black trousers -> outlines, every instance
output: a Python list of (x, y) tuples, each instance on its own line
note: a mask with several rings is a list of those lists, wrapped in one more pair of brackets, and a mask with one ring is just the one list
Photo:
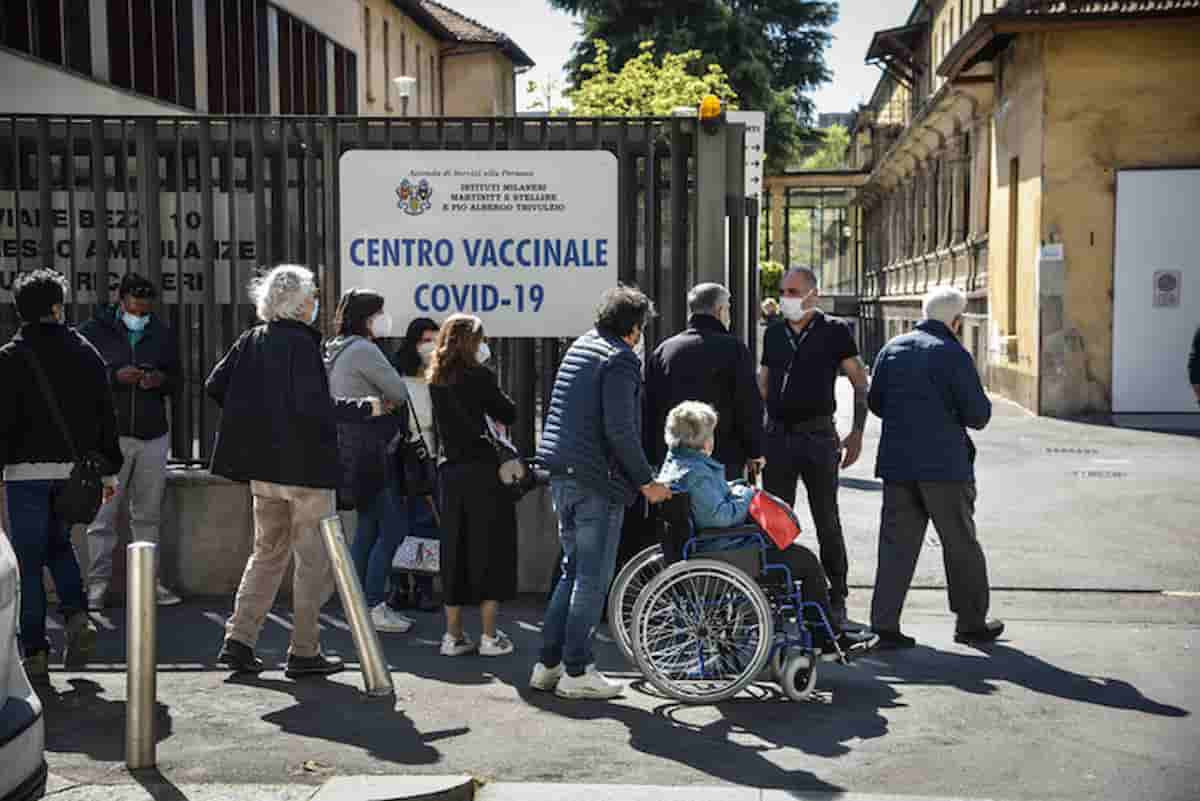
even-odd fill
[(841, 603), (847, 595), (848, 556), (841, 526), (837, 500), (841, 447), (837, 433), (830, 419), (828, 427), (800, 433), (787, 431), (775, 423), (768, 423), (765, 451), (766, 463), (763, 479), (764, 490), (795, 506), (798, 481), (803, 481), (819, 545), (821, 564), (829, 579), (831, 601)]

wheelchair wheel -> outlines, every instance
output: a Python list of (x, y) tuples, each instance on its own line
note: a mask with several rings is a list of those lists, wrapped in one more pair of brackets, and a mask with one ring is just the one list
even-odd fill
[(639, 552), (625, 565), (614, 580), (608, 598), (608, 615), (610, 632), (620, 652), (631, 665), (636, 665), (631, 639), (633, 612), (639, 594), (649, 581), (663, 571), (663, 560), (661, 546), (653, 545)]
[(778, 681), (782, 690), (787, 697), (794, 701), (802, 701), (808, 699), (811, 695), (816, 683), (818, 659), (814, 653), (801, 651), (793, 649), (784, 660), (778, 675)]
[(730, 698), (754, 681), (769, 659), (774, 633), (773, 615), (766, 594), (746, 573), (727, 563), (705, 559), (692, 559), (677, 563), (663, 571), (643, 589), (634, 608), (632, 632), (635, 662), (645, 677), (659, 692), (684, 703), (715, 703)]

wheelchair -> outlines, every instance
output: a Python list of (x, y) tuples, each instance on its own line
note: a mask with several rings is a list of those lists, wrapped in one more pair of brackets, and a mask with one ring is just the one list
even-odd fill
[[(659, 544), (640, 551), (623, 567), (610, 588), (608, 609), (613, 638), (624, 657), (638, 668), (648, 682), (662, 694), (682, 703), (711, 704), (731, 698), (753, 682), (769, 679), (778, 683), (786, 697), (800, 702), (812, 695), (822, 654), (814, 642), (813, 627), (821, 626), (830, 640), (836, 642), (827, 617), (818, 604), (804, 601), (787, 565), (768, 563), (769, 537), (753, 523), (730, 528), (696, 530), (691, 520), (689, 495), (681, 492), (659, 506)], [(820, 622), (804, 620), (804, 609), (813, 609)], [(845, 654), (838, 647), (834, 659), (847, 662)]]

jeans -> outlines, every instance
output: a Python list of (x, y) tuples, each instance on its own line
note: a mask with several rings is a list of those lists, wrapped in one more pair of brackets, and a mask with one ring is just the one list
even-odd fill
[(70, 528), (57, 520), (53, 502), (65, 482), (45, 480), (6, 481), (7, 509), (11, 528), (9, 535), (19, 564), (21, 580), (19, 641), (26, 656), (49, 649), (45, 623), (47, 603), (43, 582), (43, 569), (49, 567), (60, 602), (60, 611), (65, 620), (86, 609), (80, 566), (70, 540)]
[(358, 519), (355, 537), (351, 547), (351, 554), (369, 609), (385, 601), (387, 596), (387, 582), (396, 551), (403, 540), (409, 533), (409, 512), (406, 501), (394, 488), (385, 488), (379, 492), (367, 503), (358, 507)]
[(544, 621), (541, 662), (549, 668), (563, 663), (569, 676), (579, 676), (593, 660), (591, 640), (593, 631), (599, 622), (613, 574), (625, 509), (623, 505), (584, 487), (573, 479), (556, 478), (550, 483), (553, 503), (559, 518), (559, 533), (563, 559), (560, 577), (549, 602)]
[(289, 655), (311, 657), (319, 654), (319, 611), (334, 591), (334, 579), (328, 553), (319, 530), (319, 521), (335, 514), (335, 491), (252, 481), (250, 487), (253, 500), (254, 538), (253, 551), (247, 563), (236, 595), (234, 610), (226, 625), (226, 637), (254, 649), (263, 624), (274, 602), (290, 558), (294, 557), (293, 602), (293, 627)]
[(116, 521), (123, 500), (128, 500), (132, 540), (158, 543), (162, 501), (166, 483), (166, 470), (169, 446), (169, 434), (152, 440), (145, 440), (122, 436), (119, 441), (124, 460), (122, 469), (119, 475), (118, 494), (113, 500), (103, 506), (87, 530), (88, 540), (89, 566), (87, 580), (90, 585), (107, 585), (112, 577), (113, 549), (117, 542)]
[(768, 424), (765, 453), (767, 461), (763, 478), (763, 488), (794, 507), (798, 479), (804, 482), (819, 545), (821, 563), (831, 583), (831, 601), (842, 604), (848, 593), (848, 556), (840, 521), (837, 499), (841, 453), (840, 441), (831, 421), (827, 429), (804, 432), (781, 431), (777, 424)]

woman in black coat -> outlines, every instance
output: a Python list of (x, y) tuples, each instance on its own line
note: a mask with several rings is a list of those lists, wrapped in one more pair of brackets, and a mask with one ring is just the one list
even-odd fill
[(499, 656), (513, 651), (511, 640), (495, 626), (500, 602), (515, 598), (517, 555), (515, 502), (498, 478), (498, 456), (486, 436), (487, 417), (500, 424), (511, 425), (516, 419), (516, 405), (501, 391), (495, 374), (482, 365), (491, 357), (480, 318), (455, 313), (445, 321), (439, 333), (429, 373), (430, 391), (443, 459), (440, 472), (442, 525), (441, 570), (447, 626), (440, 649), (443, 655), (456, 656), (472, 652), (477, 648), (463, 630), (462, 605), (480, 604), (483, 633), (478, 648), (480, 655)]

